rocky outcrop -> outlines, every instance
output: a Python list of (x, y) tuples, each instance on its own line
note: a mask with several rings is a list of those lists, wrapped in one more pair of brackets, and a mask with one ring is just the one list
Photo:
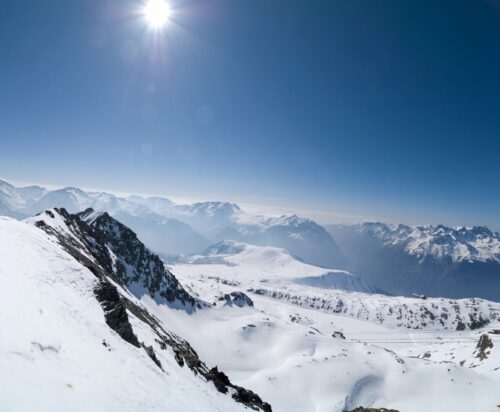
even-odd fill
[(490, 337), (486, 334), (482, 334), (475, 349), (474, 354), (475, 357), (482, 361), (488, 358), (488, 356), (491, 352), (491, 349), (494, 347), (493, 342)]
[(71, 254), (87, 266), (98, 266), (117, 283), (129, 289), (132, 294), (139, 298), (146, 294), (159, 303), (164, 304), (191, 312), (202, 307), (203, 303), (191, 296), (180, 284), (174, 275), (166, 269), (160, 258), (148, 250), (133, 231), (113, 218), (105, 212), (97, 213), (90, 209), (78, 214), (70, 214), (64, 209), (57, 208), (42, 213), (30, 219), (35, 225), (57, 238), (60, 244)]
[(108, 326), (116, 332), (123, 339), (136, 347), (140, 347), (140, 345), (137, 337), (134, 333), (127, 314), (125, 306), (123, 303), (117, 290), (112, 284), (104, 279), (102, 279), (94, 290), (95, 296), (100, 303), (104, 311), (105, 319)]
[(267, 403), (263, 402), (259, 396), (253, 392), (244, 388), (232, 384), (227, 376), (216, 367), (214, 367), (206, 374), (206, 378), (214, 383), (214, 384), (219, 391), (226, 394), (229, 388), (234, 389), (233, 399), (246, 405), (253, 409), (260, 409), (266, 412), (272, 412), (271, 406)]
[(225, 305), (232, 306), (236, 306), (241, 308), (246, 307), (252, 307), (254, 306), (253, 302), (245, 293), (237, 291), (235, 291), (228, 294), (226, 294), (218, 300), (225, 301)]

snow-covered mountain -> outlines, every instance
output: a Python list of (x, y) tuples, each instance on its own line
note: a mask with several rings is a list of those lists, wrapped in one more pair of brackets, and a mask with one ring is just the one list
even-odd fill
[(188, 223), (203, 235), (208, 238), (213, 239), (218, 237), (218, 233), (231, 225), (235, 217), (240, 215), (243, 211), (237, 204), (229, 202), (208, 201), (206, 202), (199, 202), (188, 205), (174, 205), (170, 212), (176, 215), (179, 219)]
[(211, 242), (197, 232), (188, 224), (177, 219), (167, 217), (159, 215), (153, 212), (143, 211), (137, 215), (123, 210), (119, 210), (112, 214), (118, 220), (133, 229), (136, 233), (140, 234), (141, 239), (152, 249), (168, 255), (174, 255), (190, 253), (201, 250), (207, 247)]
[(420, 329), (449, 329), (453, 330), (476, 329), (500, 319), (500, 304), (478, 299), (453, 300), (442, 298), (409, 298), (383, 295), (381, 291), (362, 279), (348, 272), (339, 270), (329, 270), (299, 261), (282, 249), (271, 247), (263, 247), (231, 241), (224, 241), (209, 247), (203, 254), (180, 257), (168, 262), (176, 272), (201, 277), (208, 282), (213, 281), (234, 286), (254, 295), (266, 296), (300, 306), (322, 311), (378, 323), (393, 327)]
[(369, 293), (375, 293), (380, 291), (362, 279), (342, 270), (331, 270), (309, 264), (298, 259), (282, 248), (253, 245), (235, 241), (222, 241), (207, 248), (203, 253), (187, 256), (182, 256), (169, 260), (177, 265), (183, 265), (183, 271), (191, 267), (196, 271), (210, 273), (215, 272), (220, 275), (238, 282), (244, 282), (248, 285), (273, 284), (285, 285), (290, 284), (299, 284), (324, 289), (339, 289), (351, 292), (355, 291)]
[(137, 237), (133, 231), (112, 217), (106, 212), (96, 212), (91, 209), (72, 215), (62, 208), (56, 208), (44, 212), (31, 218), (26, 219), (26, 223), (31, 223), (57, 238), (67, 251), (85, 264), (90, 257), (91, 262), (102, 267), (113, 280), (125, 287), (139, 299), (146, 293), (159, 303), (183, 309), (189, 312), (201, 307), (201, 303), (197, 301), (184, 290), (173, 274), (166, 270), (163, 263), (158, 256), (151, 253)]
[(500, 301), (500, 235), (491, 231), (485, 227), (462, 227), (390, 225), (382, 223), (364, 223), (355, 225), (335, 225), (327, 227), (348, 260), (348, 268), (387, 291), (396, 294), (407, 294), (415, 293), (436, 296), (461, 297), (480, 297)]
[(392, 225), (376, 222), (353, 225), (341, 225), (333, 226), (331, 230), (352, 230), (364, 236), (368, 236), (378, 240), (386, 247), (397, 247), (401, 248), (410, 255), (418, 257), (421, 261), (426, 259), (447, 260), (453, 263), (478, 261), (483, 262), (493, 261), (500, 263), (500, 234), (491, 232), (487, 227), (448, 227), (441, 225), (410, 226), (401, 224)]
[[(488, 392), (498, 387), (500, 380), (498, 340), (495, 330), (500, 328), (500, 304), (477, 299), (458, 300), (425, 298), (408, 298), (330, 288), (320, 281), (328, 274), (327, 270), (301, 262), (282, 249), (250, 245), (232, 241), (215, 244), (202, 253), (169, 261), (169, 267), (192, 294), (205, 301), (214, 303), (212, 307), (189, 316), (181, 313), (176, 317), (151, 301), (144, 303), (176, 331), (188, 337), (195, 347), (204, 357), (223, 366), (233, 380), (256, 391), (270, 401), (275, 411), (282, 412), (318, 411), (324, 412), (365, 411), (360, 406), (375, 408), (385, 407), (404, 412), (494, 410), (499, 399)], [(340, 270), (334, 276), (357, 278)], [(310, 278), (318, 280), (312, 283), (300, 281)]]
[(311, 220), (292, 216), (269, 217), (265, 216), (255, 216), (244, 211), (237, 204), (226, 202), (202, 202), (186, 205), (176, 204), (168, 199), (157, 197), (127, 196), (123, 197), (101, 192), (91, 192), (71, 187), (55, 190), (48, 190), (35, 186), (28, 188), (18, 188), (0, 180), (0, 214), (17, 218), (25, 218), (54, 207), (63, 207), (70, 213), (77, 213), (90, 208), (99, 211), (105, 211), (129, 226), (155, 251), (166, 255), (187, 254), (201, 251), (214, 242), (230, 239), (267, 246), (281, 247), (309, 262), (331, 268), (337, 268), (343, 264), (344, 260), (332, 236), (322, 227)]
[(215, 368), (209, 369), (200, 359), (189, 343), (173, 333), (140, 302), (146, 296), (167, 311), (189, 313), (203, 304), (187, 293), (174, 276), (165, 269), (159, 258), (148, 251), (131, 231), (106, 214), (89, 211), (79, 215), (72, 215), (62, 209), (53, 209), (25, 222), (0, 217), (0, 289), (2, 293), (2, 309), (0, 313), (0, 395), (3, 411), (10, 412), (40, 411), (44, 412), (104, 410), (113, 412), (122, 410), (147, 411), (183, 410), (197, 412), (201, 410), (216, 411), (272, 410), (256, 394), (231, 383), (225, 374)]
[(13, 217), (18, 219), (26, 216), (23, 211), (26, 210), (27, 206), (36, 202), (46, 194), (46, 190), (37, 186), (33, 186), (18, 188), (4, 181), (0, 180), (0, 215)]
[(231, 239), (253, 244), (265, 246), (274, 246), (284, 248), (294, 255), (310, 263), (331, 268), (344, 267), (344, 258), (332, 236), (321, 226), (309, 219), (301, 218), (295, 215), (283, 215), (278, 217), (256, 216), (240, 213), (234, 217), (233, 222), (217, 234), (216, 240)]

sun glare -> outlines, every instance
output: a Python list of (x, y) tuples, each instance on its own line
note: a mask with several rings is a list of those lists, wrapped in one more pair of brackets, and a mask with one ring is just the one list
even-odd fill
[(171, 15), (171, 9), (169, 4), (164, 0), (148, 0), (144, 8), (144, 16), (149, 26), (154, 29), (160, 29), (165, 26), (168, 22)]

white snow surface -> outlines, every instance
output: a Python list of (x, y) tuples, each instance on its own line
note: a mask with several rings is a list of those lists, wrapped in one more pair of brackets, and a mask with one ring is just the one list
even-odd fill
[(216, 268), (217, 274), (226, 278), (258, 284), (261, 283), (272, 284), (294, 283), (326, 289), (342, 289), (348, 291), (354, 291), (370, 293), (376, 292), (377, 289), (358, 277), (353, 275), (346, 271), (327, 269), (305, 263), (289, 254), (285, 249), (269, 246), (259, 246), (230, 240), (217, 243), (208, 248), (204, 253), (179, 258), (179, 264), (196, 265), (197, 270), (201, 273), (206, 270), (207, 274)]
[[(0, 217), (0, 284), (1, 298), (0, 321), (0, 411), (5, 412), (97, 412), (132, 411), (136, 412), (213, 411), (230, 412), (246, 409), (230, 398), (217, 392), (214, 386), (195, 376), (187, 367), (181, 368), (177, 363), (171, 350), (161, 351), (156, 345), (155, 351), (165, 371), (161, 371), (146, 354), (144, 350), (131, 346), (106, 325), (102, 308), (94, 297), (95, 276), (70, 256), (52, 239), (42, 231), (26, 223)], [(148, 345), (155, 345), (153, 334), (148, 326), (129, 314), (135, 334)]]
[[(500, 337), (489, 333), (494, 345), (485, 360), (478, 360), (476, 346), (480, 336), (499, 327), (500, 304), (478, 300), (423, 299), (405, 298), (318, 288), (299, 284), (294, 280), (324, 276), (324, 269), (304, 264), (277, 248), (264, 248), (233, 242), (224, 242), (209, 248), (206, 254), (187, 257), (168, 266), (190, 292), (209, 302), (214, 302), (214, 306), (190, 316), (183, 314), (176, 315), (148, 299), (142, 301), (174, 330), (189, 339), (201, 356), (210, 363), (221, 367), (234, 382), (256, 391), (271, 404), (275, 412), (340, 412), (360, 406), (393, 408), (402, 412), (497, 411), (500, 398)], [(466, 319), (471, 312), (490, 317), (490, 323), (482, 329), (457, 331), (457, 317)], [(224, 305), (218, 298), (233, 291), (243, 291), (253, 300), (255, 306), (242, 308)], [(435, 317), (434, 321), (423, 324), (422, 315), (428, 312)], [(335, 312), (340, 299), (347, 308), (347, 312)], [(261, 287), (271, 292), (267, 295), (251, 293)], [(443, 312), (450, 316), (441, 323), (439, 319)], [(322, 306), (321, 301), (331, 301), (331, 306)]]

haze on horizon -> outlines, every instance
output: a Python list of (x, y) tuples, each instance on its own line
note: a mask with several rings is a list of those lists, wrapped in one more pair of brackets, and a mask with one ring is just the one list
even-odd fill
[(150, 194), (197, 200), (226, 200), (263, 209), (293, 212), (325, 223), (377, 220), (415, 224), (484, 225), (500, 231), (500, 5), (490, 0), (447, 2), (418, 1), (381, 3), (321, 0), (316, 2), (288, 1), (196, 0), (172, 1), (169, 22), (160, 30), (153, 30), (138, 11), (140, 0), (40, 1), (4, 0), (0, 17), (0, 143), (0, 177), (12, 183), (36, 183), (44, 186), (96, 188), (112, 192)]

